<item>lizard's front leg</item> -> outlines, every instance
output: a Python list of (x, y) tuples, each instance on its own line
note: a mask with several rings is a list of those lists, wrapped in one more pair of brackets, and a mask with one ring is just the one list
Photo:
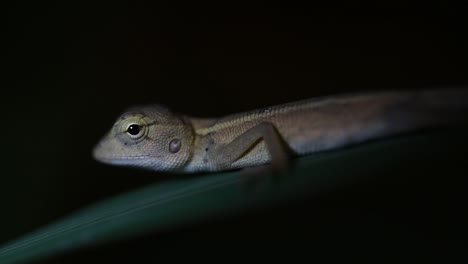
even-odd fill
[(246, 131), (229, 143), (224, 145), (220, 146), (212, 152), (210, 156), (211, 160), (215, 166), (220, 169), (229, 169), (233, 163), (248, 154), (251, 149), (262, 140), (265, 142), (267, 151), (266, 155), (269, 155), (271, 163), (270, 168), (277, 172), (285, 171), (289, 167), (290, 159), (290, 151), (279, 132), (272, 123), (267, 122), (263, 122)]

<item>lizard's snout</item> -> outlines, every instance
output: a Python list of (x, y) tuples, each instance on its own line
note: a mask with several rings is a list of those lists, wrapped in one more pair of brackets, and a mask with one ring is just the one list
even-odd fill
[(102, 161), (103, 159), (102, 143), (100, 141), (99, 144), (98, 142), (94, 148), (93, 147), (92, 156), (93, 158), (98, 161)]
[(106, 136), (100, 140), (94, 147), (92, 151), (92, 157), (96, 160), (104, 163), (108, 163), (110, 158), (110, 153), (113, 153), (111, 147), (112, 145), (109, 139), (109, 136)]

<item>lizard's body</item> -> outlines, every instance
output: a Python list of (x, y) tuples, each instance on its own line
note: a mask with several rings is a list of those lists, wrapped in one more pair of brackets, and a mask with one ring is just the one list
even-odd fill
[[(192, 119), (192, 124), (196, 124), (195, 134), (197, 135), (193, 158), (186, 167), (186, 171), (209, 170), (216, 170), (216, 164), (204, 163), (203, 158), (210, 160), (205, 150), (221, 145), (227, 144), (248, 130), (263, 122), (272, 123), (294, 154), (303, 155), (318, 151), (337, 147), (347, 142), (356, 141), (378, 133), (386, 126), (378, 118), (374, 111), (382, 100), (376, 100), (363, 95), (352, 99), (330, 98), (323, 101), (312, 99), (280, 105), (228, 116), (215, 120), (210, 124), (209, 122), (199, 126), (196, 119)], [(241, 158), (231, 164), (230, 168), (239, 168), (263, 164), (268, 162), (270, 158), (262, 140)], [(361, 111), (341, 111), (346, 103), (352, 107), (361, 107)], [(364, 103), (366, 107), (362, 110)], [(361, 121), (356, 123), (356, 119)]]
[[(107, 163), (140, 167), (155, 170), (164, 170), (184, 172), (211, 171), (227, 170), (260, 165), (268, 163), (281, 163), (289, 154), (302, 155), (341, 147), (416, 129), (452, 123), (461, 109), (465, 110), (468, 96), (466, 91), (453, 90), (448, 92), (435, 91), (413, 92), (387, 92), (332, 96), (310, 99), (227, 116), (216, 119), (195, 118), (176, 114), (160, 106), (146, 106), (130, 110), (119, 119), (112, 130), (95, 149), (94, 155), (97, 159)], [(146, 133), (136, 140), (129, 133), (129, 126), (137, 124)]]

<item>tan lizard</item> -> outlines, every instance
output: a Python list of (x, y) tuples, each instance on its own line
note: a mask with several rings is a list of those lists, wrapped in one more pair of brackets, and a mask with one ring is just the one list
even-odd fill
[(326, 96), (269, 107), (219, 118), (195, 118), (179, 114), (159, 105), (149, 105), (131, 108), (119, 117), (112, 128), (94, 149), (93, 156), (99, 161), (110, 164), (137, 167), (159, 171), (187, 172), (218, 171), (249, 167), (271, 163), (272, 168), (284, 169), (288, 164), (289, 157), (304, 155), (337, 148), (424, 128), (452, 124), (463, 119), (468, 111), (468, 90), (434, 90), (398, 92), (394, 91)]

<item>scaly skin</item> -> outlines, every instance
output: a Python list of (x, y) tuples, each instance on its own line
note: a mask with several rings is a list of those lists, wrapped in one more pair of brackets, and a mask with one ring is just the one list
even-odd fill
[[(101, 162), (118, 165), (139, 167), (159, 171), (189, 172), (208, 171), (218, 171), (250, 167), (269, 163), (280, 166), (285, 164), (289, 156), (298, 156), (333, 149), (423, 128), (452, 124), (456, 124), (467, 111), (468, 94), (466, 90), (431, 90), (416, 92), (388, 92), (353, 94), (323, 97), (305, 100), (232, 115), (217, 119), (194, 118), (178, 114), (158, 105), (136, 107), (124, 113), (116, 122), (111, 130), (94, 149), (94, 157)], [(135, 131), (128, 128), (132, 125), (138, 126), (138, 135), (132, 135)]]

